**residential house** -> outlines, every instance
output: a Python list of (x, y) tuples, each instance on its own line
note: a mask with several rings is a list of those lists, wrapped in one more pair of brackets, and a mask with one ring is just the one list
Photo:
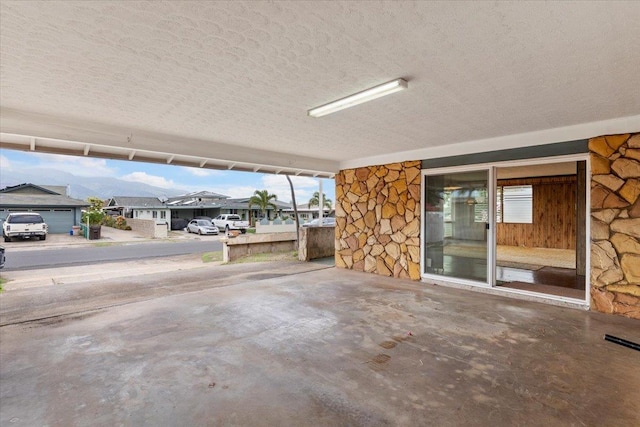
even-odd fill
[[(302, 223), (310, 221), (319, 217), (319, 210), (318, 206), (310, 207), (308, 203), (306, 204), (300, 204), (297, 206), (297, 210), (300, 221)], [(329, 209), (325, 207), (323, 210), (323, 217), (333, 216), (332, 215), (336, 209), (333, 207)], [(283, 210), (283, 214), (288, 215), (292, 217), (294, 216), (294, 211), (293, 207)]]
[[(260, 209), (257, 205), (252, 205), (250, 210), (249, 207), (250, 196), (245, 198), (236, 198), (226, 200), (223, 206), (221, 206), (221, 214), (238, 214), (244, 220), (249, 221), (253, 226), (256, 221), (262, 219), (263, 215)], [(266, 211), (266, 218), (272, 220), (291, 209), (291, 204), (276, 200), (271, 201), (276, 205), (277, 209), (275, 209), (271, 206), (267, 206)]]
[(74, 225), (78, 225), (81, 220), (81, 210), (89, 206), (88, 202), (68, 197), (68, 186), (57, 186), (37, 185), (29, 183), (24, 183), (19, 185), (11, 186), (0, 189), (0, 218), (4, 219), (10, 212), (22, 212), (26, 211), (39, 213), (48, 225), (49, 233), (68, 233)]
[[(255, 205), (249, 210), (249, 198), (231, 198), (225, 195), (206, 191), (199, 191), (169, 198), (113, 196), (107, 203), (105, 208), (111, 215), (121, 215), (127, 218), (154, 219), (167, 221), (180, 219), (188, 221), (196, 217), (204, 216), (214, 218), (221, 214), (238, 214), (244, 220), (254, 222), (262, 217), (260, 209)], [(267, 217), (271, 219), (291, 209), (291, 205), (284, 202), (274, 201), (278, 209), (274, 210), (270, 205), (267, 209)]]
[(171, 216), (171, 210), (166, 203), (166, 199), (155, 197), (142, 197), (114, 196), (106, 202), (104, 210), (111, 215), (119, 215), (126, 218), (139, 219), (155, 219), (157, 223), (169, 223)]

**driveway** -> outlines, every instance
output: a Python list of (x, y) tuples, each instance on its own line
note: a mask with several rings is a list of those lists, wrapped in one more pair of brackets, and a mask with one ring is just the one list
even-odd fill
[[(640, 323), (631, 319), (446, 288), (304, 263), (290, 263), (217, 266), (124, 280), (108, 292), (99, 291), (106, 282), (93, 281), (12, 291), (0, 295), (0, 311), (6, 325), (0, 328), (0, 425), (106, 425), (255, 425), (278, 426), (394, 425), (403, 426), (602, 425), (639, 426), (640, 376), (639, 352), (602, 340), (605, 332), (640, 343)], [(110, 303), (108, 297), (120, 293), (120, 297)]]

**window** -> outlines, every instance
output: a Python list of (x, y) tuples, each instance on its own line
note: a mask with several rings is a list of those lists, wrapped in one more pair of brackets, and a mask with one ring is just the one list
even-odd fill
[(156, 219), (158, 215), (157, 216), (158, 212), (154, 210), (153, 212), (152, 210), (152, 218)]
[(160, 214), (160, 218), (162, 219), (166, 219), (166, 211), (161, 211)]
[(497, 188), (497, 202), (496, 204), (497, 222), (510, 223), (533, 223), (533, 193), (531, 185), (519, 185), (517, 186), (505, 186)]

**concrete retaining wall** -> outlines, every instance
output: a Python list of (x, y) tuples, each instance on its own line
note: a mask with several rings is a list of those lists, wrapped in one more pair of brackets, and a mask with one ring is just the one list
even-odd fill
[(336, 244), (335, 243), (335, 227), (300, 227), (300, 247), (298, 253), (299, 260), (304, 261), (309, 261), (314, 259), (334, 256)]
[[(230, 262), (247, 255), (262, 253), (270, 253), (296, 250), (296, 233), (294, 231), (263, 234), (246, 234), (235, 237), (223, 237), (219, 240), (223, 243), (223, 262)], [(300, 227), (300, 246), (298, 250), (298, 260), (303, 261), (308, 261), (319, 258), (333, 256), (335, 252), (335, 227)]]
[(144, 237), (151, 238), (168, 238), (168, 227), (166, 223), (156, 223), (156, 219), (142, 219), (126, 218), (127, 224), (131, 227), (132, 231), (134, 231), (138, 234)]
[(219, 239), (223, 244), (223, 262), (230, 262), (247, 255), (262, 253), (270, 253), (296, 250), (296, 232), (285, 232), (283, 233), (259, 234), (246, 234), (235, 237), (223, 237)]

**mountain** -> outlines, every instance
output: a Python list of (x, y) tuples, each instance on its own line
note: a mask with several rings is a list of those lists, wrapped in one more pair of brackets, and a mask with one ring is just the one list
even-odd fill
[(164, 196), (169, 197), (184, 194), (185, 190), (169, 189), (161, 188), (146, 184), (105, 177), (90, 177), (78, 176), (58, 170), (45, 168), (31, 168), (21, 171), (12, 171), (0, 174), (0, 188), (27, 183), (38, 185), (68, 185), (70, 189), (70, 197), (85, 200), (89, 197), (98, 197), (102, 199), (106, 199), (117, 196), (159, 197)]

